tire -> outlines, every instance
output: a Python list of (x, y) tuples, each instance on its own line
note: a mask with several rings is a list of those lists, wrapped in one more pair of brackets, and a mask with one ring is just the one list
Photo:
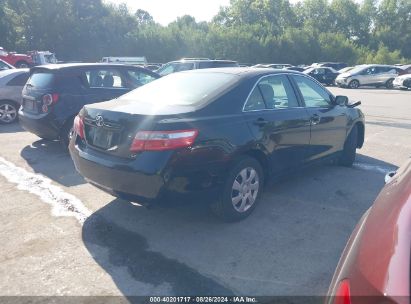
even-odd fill
[(356, 157), (356, 153), (358, 138), (358, 127), (354, 126), (346, 139), (342, 153), (338, 161), (339, 165), (343, 166), (350, 167), (352, 166), (354, 162)]
[(15, 68), (29, 68), (29, 64), (27, 62), (23, 61), (18, 61), (15, 66), (17, 67)]
[(254, 209), (261, 195), (264, 183), (264, 174), (261, 165), (256, 159), (249, 157), (243, 157), (235, 163), (229, 173), (224, 186), (223, 191), (218, 200), (211, 205), (212, 211), (218, 216), (225, 221), (230, 222), (238, 221), (244, 219), (250, 215)]
[(411, 88), (411, 80), (408, 80), (404, 81), (403, 85), (408, 89)]
[(0, 124), (10, 124), (16, 122), (18, 119), (18, 107), (15, 102), (9, 101), (0, 101)]
[(68, 152), (68, 148), (72, 134), (73, 130), (73, 127), (74, 119), (70, 119), (63, 127), (60, 133), (60, 142), (64, 150)]
[(394, 79), (390, 79), (385, 83), (385, 87), (388, 89), (393, 89), (393, 83)]
[(360, 87), (360, 84), (358, 80), (354, 80), (350, 81), (349, 85), (348, 83), (349, 88), (354, 89), (356, 89)]

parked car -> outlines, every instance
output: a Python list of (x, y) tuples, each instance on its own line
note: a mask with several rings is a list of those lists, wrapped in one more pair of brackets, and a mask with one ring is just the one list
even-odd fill
[(29, 77), (29, 69), (8, 69), (0, 72), (0, 124), (9, 124), (15, 122), (17, 119), (17, 114), (21, 104), (22, 94), (22, 90), (25, 84)]
[(74, 118), (84, 105), (114, 99), (131, 90), (159, 78), (158, 74), (140, 67), (111, 64), (64, 64), (60, 65), (49, 65), (36, 67), (31, 69), (31, 75), (23, 90), (23, 103), (19, 113), (19, 120), (24, 129), (37, 135), (42, 138), (51, 140), (60, 139), (64, 147), (67, 147)]
[(31, 51), (27, 54), (30, 55), (33, 61), (33, 65), (36, 66), (41, 65), (54, 64), (58, 63), (57, 59), (54, 53), (53, 53), (49, 51)]
[(156, 72), (162, 76), (164, 76), (172, 73), (184, 71), (188, 70), (201, 69), (215, 68), (232, 67), (240, 67), (236, 61), (224, 60), (212, 60), (205, 58), (184, 58), (178, 61), (173, 61), (165, 64), (159, 69)]
[(401, 66), (402, 67), (400, 68), (404, 70), (403, 74), (411, 74), (411, 65), (405, 65)]
[(274, 63), (267, 63), (263, 64), (258, 64), (251, 67), (258, 68), (265, 68), (282, 69), (294, 67), (290, 64)]
[(12, 69), (15, 69), (15, 67), (4, 61), (0, 59), (0, 71)]
[(301, 67), (291, 66), (292, 67), (287, 67), (283, 69), (289, 70), (301, 72), (303, 72), (307, 69)]
[(9, 52), (5, 51), (1, 46), (0, 49), (0, 59), (16, 67), (17, 68), (26, 68), (30, 67), (33, 63), (32, 59), (29, 55), (23, 54), (18, 54), (13, 52)]
[(363, 216), (355, 228), (344, 250), (337, 267), (328, 291), (327, 304), (338, 303), (366, 304), (377, 303), (409, 303), (410, 295), (411, 257), (411, 158), (395, 173), (389, 173), (386, 178), (387, 183), (380, 193), (371, 207)]
[(342, 165), (351, 166), (355, 158), (356, 150), (362, 146), (364, 138), (364, 118), (361, 111), (348, 104), (348, 98), (344, 96), (335, 97), (319, 83), (306, 75), (297, 72), (271, 69), (226, 68), (189, 71), (172, 74), (133, 91), (113, 101), (85, 106), (75, 119), (73, 136), (70, 143), (70, 152), (78, 172), (94, 185), (118, 197), (141, 203), (170, 203), (190, 198), (192, 203), (199, 198), (211, 202), (213, 210), (225, 220), (239, 220), (248, 216), (255, 207), (266, 179), (284, 174), (321, 159), (336, 159)]
[(319, 62), (321, 63), (316, 63), (312, 64), (312, 67), (330, 67), (338, 71), (339, 70), (344, 68), (348, 66), (346, 63), (340, 62)]
[(409, 74), (407, 74), (396, 77), (393, 83), (394, 88), (402, 89), (406, 90), (410, 88), (411, 88), (411, 73)]
[(379, 87), (384, 86), (389, 89), (393, 87), (393, 82), (394, 80), (402, 70), (401, 68), (395, 66), (385, 65), (360, 65), (351, 70), (346, 73), (341, 73), (336, 79), (336, 84), (340, 87), (346, 87), (354, 89), (358, 88), (361, 86), (372, 86)]
[(321, 83), (326, 85), (330, 85), (334, 84), (335, 80), (339, 74), (339, 72), (329, 67), (313, 67), (303, 71), (303, 73), (309, 75), (314, 78)]

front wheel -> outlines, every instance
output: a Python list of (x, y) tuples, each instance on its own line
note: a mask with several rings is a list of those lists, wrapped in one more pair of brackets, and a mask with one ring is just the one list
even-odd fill
[(351, 167), (355, 161), (358, 138), (358, 130), (357, 126), (354, 126), (345, 141), (343, 150), (338, 162), (341, 166)]
[(232, 169), (230, 171), (224, 186), (223, 192), (218, 200), (211, 206), (214, 213), (224, 220), (227, 221), (236, 221), (241, 220), (249, 216), (254, 209), (261, 195), (264, 182), (264, 176), (262, 168), (260, 164), (256, 159), (249, 157), (244, 157), (236, 162)]
[(17, 112), (18, 112), (18, 108), (15, 103), (7, 101), (1, 101), (0, 104), (0, 123), (3, 124), (10, 124), (16, 121), (18, 117)]
[(390, 79), (386, 82), (385, 87), (388, 89), (392, 89), (393, 87), (393, 83), (394, 79)]
[(352, 89), (356, 89), (360, 87), (360, 84), (358, 80), (353, 80), (349, 83), (349, 87)]

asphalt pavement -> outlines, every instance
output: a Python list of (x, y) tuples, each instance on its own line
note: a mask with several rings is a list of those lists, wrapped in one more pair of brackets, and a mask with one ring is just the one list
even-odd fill
[(344, 246), (356, 223), (373, 202), (384, 183), (385, 173), (398, 167), (411, 155), (411, 92), (377, 89), (360, 89), (356, 90), (329, 88), (337, 95), (347, 95), (353, 101), (361, 100), (366, 119), (365, 145), (358, 153), (357, 161), (352, 168), (324, 165), (309, 168), (280, 180), (267, 187), (255, 212), (244, 221), (228, 224), (216, 219), (206, 207), (195, 204), (171, 208), (150, 209), (115, 198), (86, 183), (76, 172), (69, 156), (60, 147), (59, 142), (48, 142), (22, 130), (18, 124), (0, 127), (0, 285), (0, 295), (50, 296), (67, 295), (85, 296), (96, 295), (152, 296), (157, 295), (282, 295), (324, 295)]

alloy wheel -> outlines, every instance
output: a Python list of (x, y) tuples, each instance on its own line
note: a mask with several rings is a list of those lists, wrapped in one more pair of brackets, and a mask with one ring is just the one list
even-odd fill
[(235, 210), (241, 213), (246, 212), (256, 201), (259, 189), (259, 177), (257, 171), (251, 167), (247, 167), (240, 171), (240, 173), (236, 177), (233, 184), (231, 198), (233, 206)]
[(0, 121), (4, 123), (10, 123), (14, 121), (16, 119), (17, 115), (17, 110), (15, 106), (11, 104), (5, 103), (0, 105)]
[(354, 80), (349, 83), (350, 88), (355, 89), (359, 88), (360, 85), (358, 81), (356, 80)]

